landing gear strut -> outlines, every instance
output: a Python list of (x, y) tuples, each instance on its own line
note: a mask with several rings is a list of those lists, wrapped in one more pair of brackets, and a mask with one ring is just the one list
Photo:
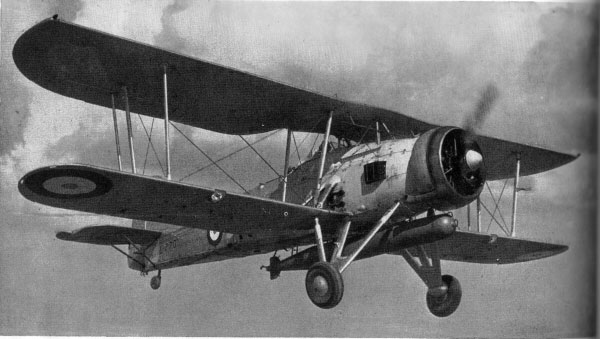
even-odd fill
[(316, 244), (319, 261), (311, 266), (306, 274), (305, 284), (308, 297), (315, 305), (321, 308), (327, 309), (335, 307), (341, 300), (343, 296), (344, 288), (342, 273), (356, 258), (374, 236), (389, 219), (399, 206), (400, 202), (396, 202), (381, 218), (361, 241), (357, 248), (353, 250), (348, 256), (342, 256), (343, 251), (348, 234), (351, 222), (347, 221), (344, 225), (339, 228), (332, 254), (328, 261), (326, 256), (321, 228), (317, 218), (315, 218), (315, 230)]
[(440, 257), (436, 242), (428, 245), (421, 245), (408, 249), (401, 250), (401, 253), (407, 262), (425, 283), (428, 288), (426, 299), (427, 306), (431, 313), (438, 317), (446, 317), (455, 312), (460, 303), (462, 295), (461, 287), (459, 281), (451, 275), (441, 275)]
[(157, 275), (152, 277), (150, 283), (151, 287), (153, 290), (157, 290), (160, 287), (161, 283), (161, 270), (158, 270), (158, 274)]

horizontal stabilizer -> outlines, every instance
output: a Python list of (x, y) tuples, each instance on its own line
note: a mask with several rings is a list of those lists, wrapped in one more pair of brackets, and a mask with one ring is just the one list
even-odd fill
[(143, 220), (230, 233), (287, 233), (296, 230), (311, 230), (314, 224), (314, 218), (318, 217), (324, 226), (322, 230), (334, 232), (348, 214), (278, 201), (270, 199), (204, 188), (184, 183), (113, 170), (84, 165), (63, 165), (40, 168), (26, 174), (19, 182), (19, 190), (25, 198), (48, 206), (131, 219)]
[[(454, 234), (447, 238), (437, 242), (441, 260), (488, 264), (507, 264), (530, 261), (544, 258), (558, 254), (567, 250), (569, 246), (541, 242), (510, 237), (503, 237), (492, 234), (477, 233), (457, 230)], [(415, 256), (419, 253), (414, 247), (408, 250)]]
[(79, 229), (72, 232), (59, 232), (55, 235), (58, 239), (92, 244), (105, 245), (120, 245), (133, 244), (146, 245), (152, 243), (161, 236), (162, 233), (153, 231), (116, 226), (106, 225), (99, 226), (90, 226)]

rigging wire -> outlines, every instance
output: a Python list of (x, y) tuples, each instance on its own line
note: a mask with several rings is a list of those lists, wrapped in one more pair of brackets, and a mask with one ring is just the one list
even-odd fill
[[(318, 125), (324, 118), (322, 118), (318, 120), (317, 121), (305, 136), (298, 146), (298, 148), (302, 146), (302, 145), (313, 132)], [(318, 132), (317, 134), (319, 134)], [(313, 146), (314, 148), (314, 145)]]
[(298, 145), (297, 145), (295, 137), (293, 132), (292, 131), (292, 136), (296, 151), (298, 158), (298, 163), (301, 163), (301, 157), (300, 157)]
[(483, 202), (484, 201), (480, 201), (481, 206), (485, 209), (492, 218), (498, 225), (502, 231), (503, 231), (508, 235), (511, 233), (501, 225), (495, 217), (485, 205)]
[(155, 118), (152, 118), (152, 123), (150, 129), (150, 138), (146, 148), (145, 157), (142, 172), (142, 174), (145, 174), (145, 170), (147, 163), (151, 140)]
[(161, 162), (155, 149), (147, 130), (143, 121), (141, 118), (140, 114), (137, 114), (138, 117), (146, 134), (147, 138), (148, 137), (150, 145), (155, 155), (159, 165), (161, 169), (161, 173), (164, 175), (165, 175), (165, 171), (164, 170)]
[[(187, 178), (188, 178), (212, 166), (213, 166), (212, 162), (211, 164), (204, 166), (199, 169), (195, 170), (178, 180), (180, 182)], [(248, 148), (248, 146), (243, 146), (245, 147), (240, 148), (235, 151), (228, 154), (216, 160), (215, 162), (219, 162), (228, 158)], [(253, 143), (252, 144), (254, 145), (280, 132), (282, 130), (276, 130), (268, 135), (261, 138)]]
[[(301, 195), (294, 189), (294, 187), (290, 185), (288, 187), (288, 192), (292, 192), (297, 198), (302, 199), (305, 197)], [(279, 177), (279, 176), (272, 179), (270, 179), (264, 182), (263, 184), (266, 186), (277, 180), (277, 181), (281, 182), (282, 178), (282, 177)]]
[(185, 134), (172, 122), (169, 123), (200, 152), (219, 169), (232, 181), (237, 185), (246, 193), (248, 193), (248, 191), (236, 180), (226, 171), (220, 166), (205, 152)]
[(257, 150), (241, 135), (238, 136), (249, 146), (247, 147), (249, 147), (267, 164), (276, 175), (280, 178), (282, 177), (273, 167)]
[[(369, 126), (364, 127), (365, 129), (365, 131), (359, 140), (357, 144), (361, 144), (362, 141), (369, 131), (370, 131), (373, 129)], [(364, 144), (370, 149), (371, 149), (368, 144), (369, 143)]]
[[(506, 187), (508, 180), (507, 178), (504, 182), (504, 185), (496, 202), (496, 200), (494, 195), (487, 181), (486, 183), (485, 183), (492, 199), (494, 201), (495, 207), (493, 213), (495, 214), (497, 210), (498, 212), (500, 217), (507, 230), (509, 228), (508, 227), (500, 209), (499, 210), (499, 205)], [(492, 221), (491, 219), (487, 227), (487, 230), (488, 232), (491, 225)]]
[(311, 153), (314, 153), (314, 148), (320, 135), (321, 134), (316, 134), (316, 136), (312, 146), (311, 147)]

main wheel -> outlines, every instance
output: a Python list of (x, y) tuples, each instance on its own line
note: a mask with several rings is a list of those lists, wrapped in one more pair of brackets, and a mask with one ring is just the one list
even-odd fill
[(442, 280), (447, 288), (447, 292), (441, 296), (435, 296), (428, 292), (426, 297), (427, 305), (431, 313), (438, 317), (446, 317), (452, 314), (458, 307), (460, 303), (462, 295), (461, 287), (459, 281), (451, 275), (443, 275)]
[(307, 294), (311, 301), (317, 306), (321, 308), (327, 309), (335, 307), (342, 300), (344, 289), (342, 277), (338, 270), (329, 263), (325, 262), (319, 262), (310, 267), (307, 273), (305, 283)]
[(160, 287), (161, 283), (161, 277), (158, 275), (152, 277), (150, 283), (152, 289), (156, 290)]

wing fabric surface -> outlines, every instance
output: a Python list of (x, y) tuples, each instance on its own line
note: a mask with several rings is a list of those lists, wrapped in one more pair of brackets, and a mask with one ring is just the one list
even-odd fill
[(503, 140), (485, 136), (475, 136), (476, 141), (482, 150), (487, 174), (487, 180), (496, 180), (508, 178), (514, 178), (516, 165), (516, 154), (520, 154), (520, 176), (526, 176), (550, 170), (575, 160), (579, 156), (561, 153), (541, 148)]
[[(334, 111), (331, 134), (339, 138), (367, 142), (377, 140), (377, 134), (372, 127), (375, 120), (384, 123), (395, 137), (412, 137), (437, 126), (385, 109), (340, 100), (225, 67), (58, 20), (48, 19), (32, 27), (19, 38), (13, 49), (13, 57), (18, 68), (30, 80), (53, 92), (107, 108), (112, 107), (112, 95), (120, 93), (123, 86), (127, 87), (131, 111), (156, 118), (163, 118), (163, 70), (166, 65), (168, 76), (170, 119), (183, 124), (227, 134), (251, 134), (286, 128), (296, 131), (323, 132), (329, 112)], [(489, 180), (514, 177), (514, 153), (521, 153), (521, 175), (530, 175), (554, 168), (573, 160), (573, 156), (544, 149), (478, 135), (477, 140), (483, 151)], [(115, 95), (116, 108), (124, 110), (124, 101)], [(384, 131), (381, 136), (384, 140), (392, 137)]]
[[(26, 77), (43, 87), (56, 93), (108, 108), (112, 107), (111, 93), (120, 93), (123, 86), (127, 87), (131, 111), (157, 118), (163, 118), (163, 67), (167, 66), (169, 95), (170, 119), (177, 122), (226, 134), (249, 134), (260, 133), (282, 128), (310, 132), (324, 132), (329, 111), (335, 111), (331, 134), (352, 140), (376, 141), (376, 130), (364, 128), (377, 120), (383, 121), (396, 137), (408, 137), (427, 130), (435, 126), (392, 111), (343, 101), (229, 68), (196, 59), (80, 26), (56, 20), (48, 19), (32, 27), (19, 38), (13, 50), (13, 57), (17, 66)], [(117, 108), (124, 110), (123, 100), (115, 99)]]
[(88, 226), (72, 232), (57, 232), (56, 237), (62, 240), (101, 245), (126, 245), (132, 243), (142, 245), (147, 245), (152, 243), (158, 239), (162, 233), (153, 231), (116, 226), (106, 225), (99, 226)]
[[(487, 264), (507, 264), (530, 261), (540, 259), (558, 254), (567, 250), (569, 246), (541, 242), (510, 237), (502, 237), (494, 235), (457, 230), (454, 234), (447, 238), (437, 242), (440, 255), (442, 260)], [(418, 251), (414, 248), (408, 250), (414, 255), (418, 255)]]
[(119, 217), (165, 223), (188, 227), (242, 234), (253, 233), (288, 233), (295, 230), (309, 230), (314, 228), (314, 218), (318, 217), (324, 230), (334, 231), (348, 214), (287, 203), (264, 198), (213, 190), (182, 183), (85, 165), (65, 165), (40, 168), (25, 175), (19, 182), (19, 189), (22, 195), (32, 201), (54, 207)]

